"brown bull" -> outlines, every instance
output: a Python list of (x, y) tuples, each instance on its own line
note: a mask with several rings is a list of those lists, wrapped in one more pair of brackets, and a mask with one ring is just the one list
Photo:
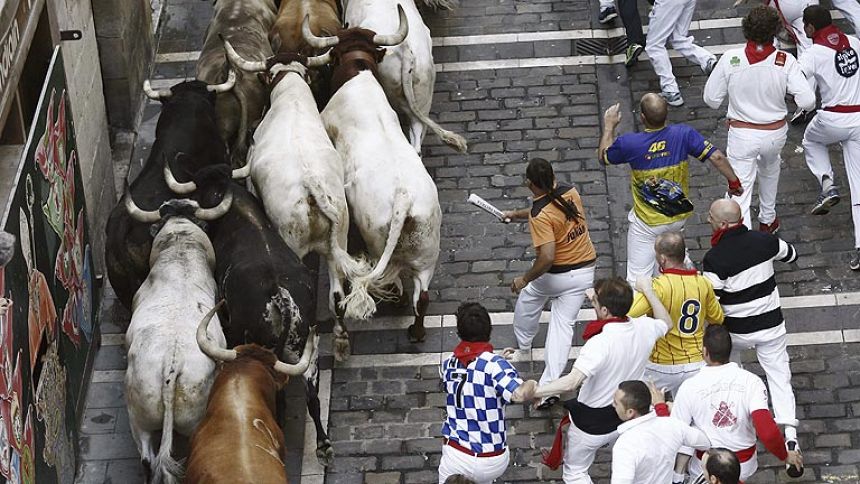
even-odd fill
[(221, 349), (207, 338), (207, 326), (221, 304), (219, 304), (202, 319), (196, 336), (201, 351), (214, 360), (222, 363), (210, 393), (206, 414), (191, 440), (191, 449), (186, 472), (186, 483), (229, 483), (282, 484), (287, 482), (284, 460), (285, 449), (284, 436), (276, 417), (276, 393), (286, 382), (289, 376), (302, 374), (308, 368), (317, 338), (312, 328), (300, 361), (295, 365), (289, 365), (278, 360), (272, 351), (253, 344), (240, 345), (231, 350)]
[[(298, 53), (308, 57), (318, 56), (326, 50), (316, 48), (304, 40), (302, 33), (302, 20), (308, 18), (311, 31), (315, 34), (321, 36), (334, 36), (342, 27), (337, 0), (283, 0), (280, 5), (276, 20), (268, 35), (275, 53)], [(320, 110), (324, 107), (328, 100), (330, 88), (331, 68), (326, 65), (308, 72), (312, 92)]]

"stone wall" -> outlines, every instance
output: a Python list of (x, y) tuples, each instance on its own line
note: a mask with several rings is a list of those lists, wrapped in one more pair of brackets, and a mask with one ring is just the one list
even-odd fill
[(149, 72), (153, 52), (154, 42), (152, 34), (152, 21), (150, 0), (125, 0), (120, 2), (113, 0), (92, 0), (92, 8), (96, 26), (96, 36), (102, 68), (105, 102), (107, 106), (109, 124), (112, 128), (135, 129), (142, 105), (141, 100), (141, 84)]
[(59, 30), (80, 30), (83, 37), (79, 40), (62, 42), (69, 93), (75, 124), (78, 152), (87, 206), (91, 241), (97, 273), (103, 273), (104, 226), (108, 213), (115, 203), (116, 195), (113, 180), (113, 171), (101, 72), (91, 0), (51, 0), (47, 4)]

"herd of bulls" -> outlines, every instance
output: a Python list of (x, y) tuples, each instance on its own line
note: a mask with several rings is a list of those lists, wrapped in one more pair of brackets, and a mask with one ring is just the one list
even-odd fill
[[(149, 160), (108, 219), (106, 261), (111, 285), (133, 315), (125, 337), (128, 350), (126, 389), (131, 429), (149, 482), (190, 482), (285, 482), (284, 443), (276, 402), (288, 375), (304, 375), (309, 412), (316, 424), (318, 457), (323, 466), (332, 462), (333, 450), (320, 420), (314, 281), (302, 258), (313, 251), (326, 259), (330, 282), (329, 307), (335, 315), (334, 350), (337, 360), (347, 359), (350, 349), (344, 318), (367, 319), (376, 311), (376, 300), (401, 294), (403, 277), (413, 278), (415, 322), (408, 330), (411, 340), (424, 339), (423, 319), (429, 303), (428, 288), (439, 254), (441, 214), (436, 187), (418, 156), (426, 128), (460, 151), (466, 150), (465, 140), (429, 119), (435, 75), (430, 34), (412, 0), (344, 0), (342, 8), (335, 0), (218, 0), (197, 67), (197, 78), (158, 92), (145, 82), (145, 94), (163, 104)], [(353, 256), (345, 250), (350, 219), (364, 240), (368, 254)], [(174, 433), (191, 438), (186, 468), (172, 455)], [(449, 8), (444, 0), (424, 0), (431, 6)]]

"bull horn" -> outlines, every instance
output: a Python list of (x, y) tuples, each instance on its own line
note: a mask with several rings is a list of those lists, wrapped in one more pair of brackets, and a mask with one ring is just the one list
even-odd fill
[(393, 34), (384, 35), (378, 34), (374, 36), (373, 41), (377, 46), (394, 46), (400, 44), (406, 37), (408, 33), (408, 21), (404, 10), (402, 6), (398, 3), (399, 25), (398, 30)]
[(221, 93), (226, 92), (232, 89), (235, 84), (236, 80), (236, 74), (234, 70), (230, 69), (226, 82), (220, 84), (210, 85), (207, 86), (207, 90), (210, 92)]
[(327, 49), (338, 44), (339, 40), (338, 36), (319, 37), (313, 34), (310, 27), (309, 20), (309, 15), (306, 15), (302, 24), (302, 34), (305, 41), (312, 47), (319, 49)]
[(156, 90), (152, 89), (151, 84), (149, 79), (146, 79), (143, 84), (143, 88), (144, 92), (149, 99), (156, 100), (160, 100), (168, 98), (172, 95), (172, 91), (169, 89)]
[(194, 213), (195, 217), (201, 220), (208, 221), (214, 220), (220, 218), (229, 211), (233, 200), (233, 194), (232, 190), (228, 190), (222, 200), (217, 206), (210, 208), (197, 208)]
[(297, 364), (291, 365), (278, 360), (274, 366), (274, 370), (287, 376), (294, 376), (302, 374), (306, 371), (310, 364), (311, 354), (316, 352), (315, 343), (316, 345), (316, 330), (312, 327), (309, 332), (307, 340), (300, 360)]
[(331, 60), (330, 50), (322, 54), (317, 56), (309, 57), (307, 59), (307, 67), (319, 67), (328, 64)]
[(224, 304), (223, 298), (204, 316), (198, 326), (196, 336), (197, 343), (201, 351), (207, 356), (213, 360), (218, 361), (234, 361), (237, 357), (237, 352), (233, 349), (227, 349), (219, 347), (209, 340), (207, 332), (209, 324), (214, 315)]
[(171, 191), (177, 194), (186, 195), (192, 193), (197, 189), (196, 183), (192, 181), (186, 182), (178, 182), (172, 173), (169, 163), (165, 159), (164, 174), (165, 180)]
[(231, 175), (233, 179), (240, 179), (247, 178), (250, 174), (250, 163), (246, 161), (246, 163), (243, 167), (232, 170), (232, 175)]
[(129, 190), (124, 197), (125, 201), (124, 201), (126, 209), (131, 217), (135, 220), (142, 223), (157, 223), (161, 218), (159, 210), (147, 211), (141, 209), (135, 204)]
[(239, 55), (229, 41), (219, 34), (219, 36), (223, 42), (228, 59), (230, 63), (242, 70), (248, 72), (258, 72), (266, 70), (266, 65), (264, 61), (248, 61)]

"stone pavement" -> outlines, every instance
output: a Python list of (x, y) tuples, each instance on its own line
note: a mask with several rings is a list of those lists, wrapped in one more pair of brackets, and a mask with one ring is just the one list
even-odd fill
[[(639, 129), (636, 107), (642, 93), (659, 88), (647, 58), (629, 71), (606, 55), (623, 49), (622, 31), (608, 33), (596, 22), (596, 0), (470, 0), (452, 12), (423, 12), (434, 37), (434, 56), (439, 68), (432, 115), (448, 128), (464, 134), (470, 142), (468, 154), (457, 154), (429, 134), (425, 142), (424, 162), (437, 184), (443, 212), (441, 259), (432, 283), (430, 312), (437, 316), (429, 321), (427, 341), (417, 345), (408, 341), (401, 318), (351, 323), (354, 358), (342, 366), (333, 363), (327, 338), (322, 349), (323, 380), (330, 379), (328, 415), (337, 460), (325, 473), (304, 456), (305, 416), (300, 390), (288, 389), (288, 466), (292, 482), (433, 483), (440, 452), (439, 431), (444, 401), (438, 382), (438, 361), (456, 343), (450, 316), (462, 300), (479, 300), (493, 312), (512, 311), (511, 280), (529, 267), (534, 256), (525, 224), (502, 225), (464, 201), (474, 191), (504, 210), (528, 204), (523, 178), (527, 158), (539, 156), (552, 160), (560, 181), (574, 184), (582, 194), (592, 238), (599, 254), (598, 277), (623, 272), (626, 258), (626, 214), (631, 204), (626, 167), (603, 168), (595, 158), (603, 109), (621, 101), (624, 114), (622, 130)], [(805, 458), (810, 467), (802, 482), (860, 482), (860, 306), (856, 293), (837, 300), (835, 295), (860, 290), (860, 278), (846, 268), (852, 235), (848, 202), (841, 203), (827, 218), (806, 215), (818, 191), (799, 150), (802, 129), (790, 128), (778, 202), (783, 238), (795, 243), (801, 257), (795, 265), (777, 265), (779, 288), (783, 296), (825, 296), (793, 299), (785, 317), (795, 345), (791, 349)], [(103, 344), (98, 356), (82, 430), (80, 482), (137, 482), (142, 480), (136, 451), (130, 438), (123, 394), (125, 360), (122, 329), (129, 316), (108, 293), (102, 320)], [(158, 62), (152, 75), (156, 89), (194, 75), (194, 53), (201, 46), (212, 3), (195, 0), (164, 0)], [(558, 413), (536, 412), (518, 405), (510, 408), (512, 463), (503, 482), (558, 481), (559, 474), (539, 466), (539, 448), (549, 446)], [(671, 110), (671, 120), (692, 124), (720, 147), (725, 148), (724, 110), (712, 111), (700, 99), (705, 79), (698, 67), (677, 59), (673, 60), (686, 105)], [(690, 197), (697, 207), (685, 230), (694, 261), (709, 247), (710, 229), (705, 222), (708, 202), (724, 193), (724, 181), (711, 167), (695, 164)], [(699, 42), (721, 53), (724, 45), (742, 42), (738, 19), (747, 9), (729, 9), (726, 1), (700, 1), (693, 33)], [(159, 110), (158, 103), (148, 103), (126, 171), (133, 178), (147, 156)], [(509, 313), (496, 315), (493, 343), (498, 348), (514, 343)], [(761, 456), (762, 470), (752, 482), (781, 482), (786, 477), (770, 456)], [(603, 452), (592, 470), (599, 483), (608, 481), (608, 453)], [(516, 363), (526, 377), (537, 377), (543, 369), (539, 356), (536, 361)], [(408, 314), (408, 305), (387, 305), (381, 313)], [(847, 189), (840, 154), (834, 157), (839, 182)], [(324, 303), (318, 312), (325, 331), (331, 331)], [(535, 345), (541, 348), (545, 328)]]

